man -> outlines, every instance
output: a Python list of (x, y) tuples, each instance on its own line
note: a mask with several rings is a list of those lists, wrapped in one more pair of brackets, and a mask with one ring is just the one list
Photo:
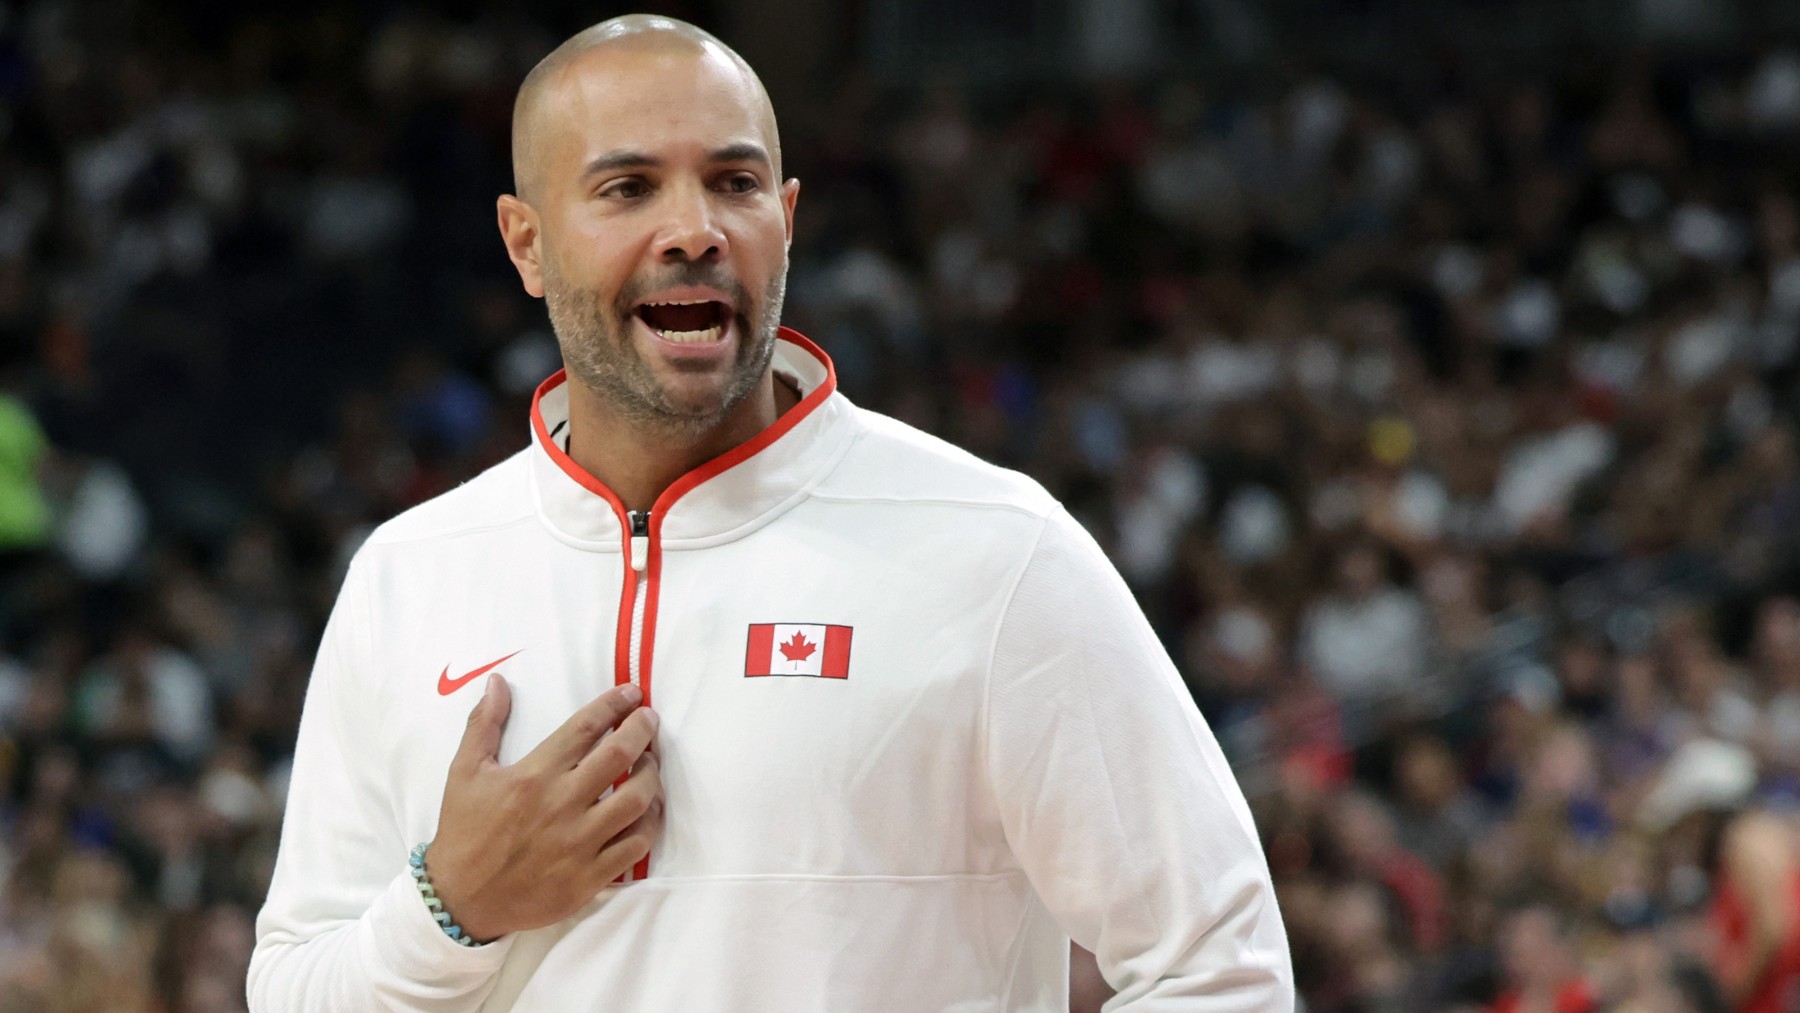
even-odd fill
[(1793, 832), (1783, 818), (1756, 806), (1757, 764), (1747, 749), (1727, 741), (1701, 738), (1684, 743), (1672, 755), (1641, 803), (1640, 822), (1644, 829), (1662, 838), (1667, 865), (1700, 871), (1710, 884), (1712, 902), (1707, 919), (1712, 938), (1709, 962), (1730, 1008), (1739, 1013), (1792, 1013), (1800, 1008), (1800, 864)]
[(1121, 1010), (1285, 1011), (1293, 1004), (1287, 947), (1253, 823), (1217, 747), (1125, 586), (1089, 537), (1036, 485), (846, 401), (824, 353), (778, 323), (799, 184), (783, 178), (775, 119), (755, 74), (719, 41), (681, 22), (632, 15), (572, 37), (527, 77), (515, 108), (515, 195), (499, 198), (499, 228), (527, 292), (545, 298), (567, 367), (537, 392), (531, 447), (472, 481), (381, 526), (355, 558), (327, 629), (306, 702), (281, 850), (248, 983), (253, 1010), (631, 1011), (1067, 1009), (1068, 936), (1096, 953)]
[(1503, 915), (1499, 936), (1499, 958), (1507, 987), (1488, 1007), (1488, 1013), (1589, 1013), (1600, 1005), (1576, 960), (1575, 942), (1561, 914), (1548, 902), (1522, 904)]

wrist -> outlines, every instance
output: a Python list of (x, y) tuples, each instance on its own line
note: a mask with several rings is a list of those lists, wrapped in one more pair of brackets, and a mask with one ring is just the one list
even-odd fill
[(409, 869), (422, 901), (444, 934), (459, 945), (466, 947), (478, 947), (492, 940), (488, 937), (479, 936), (465, 923), (458, 921), (460, 914), (449, 906), (439, 889), (440, 884), (433, 879), (432, 871), (426, 863), (431, 841), (415, 846), (409, 857)]

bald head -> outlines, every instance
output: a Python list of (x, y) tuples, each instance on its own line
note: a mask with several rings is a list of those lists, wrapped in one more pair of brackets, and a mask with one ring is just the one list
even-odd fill
[(781, 159), (776, 120), (766, 92), (756, 74), (736, 52), (709, 33), (687, 22), (658, 15), (628, 14), (596, 24), (569, 38), (544, 58), (524, 77), (515, 100), (512, 135), (512, 156), (516, 193), (528, 202), (534, 200), (560, 126), (557, 115), (569, 90), (604, 80), (632, 58), (665, 57), (672, 72), (684, 58), (724, 66), (748, 87), (764, 132), (776, 178), (780, 179)]
[(743, 60), (713, 37), (679, 20), (631, 15), (604, 22), (567, 40), (533, 69), (520, 88), (515, 109), (513, 152), (517, 193), (496, 198), (496, 224), (527, 294), (544, 299), (570, 378), (571, 404), (643, 432), (709, 447), (712, 435), (755, 422), (743, 437), (773, 420), (776, 398), (770, 365), (780, 319), (800, 181), (782, 177), (776, 125), (766, 91)]

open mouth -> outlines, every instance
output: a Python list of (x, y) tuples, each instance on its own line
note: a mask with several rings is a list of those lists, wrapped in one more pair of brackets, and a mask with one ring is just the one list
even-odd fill
[(730, 318), (730, 308), (724, 303), (713, 300), (691, 300), (640, 304), (635, 311), (641, 320), (666, 341), (677, 343), (703, 343), (720, 341)]

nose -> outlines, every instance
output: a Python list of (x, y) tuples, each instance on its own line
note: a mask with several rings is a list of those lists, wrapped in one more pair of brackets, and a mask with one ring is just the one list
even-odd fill
[(729, 251), (728, 240), (713, 212), (705, 188), (696, 185), (676, 188), (670, 195), (668, 220), (664, 224), (657, 242), (657, 256), (665, 262), (674, 263), (722, 260)]

